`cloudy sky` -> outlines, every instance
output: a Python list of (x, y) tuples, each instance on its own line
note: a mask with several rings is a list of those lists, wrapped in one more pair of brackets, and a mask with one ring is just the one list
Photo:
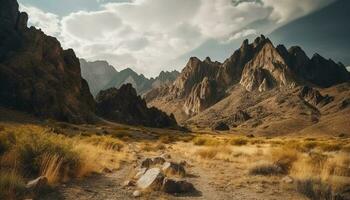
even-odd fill
[(40, 28), (45, 32), (58, 38), (61, 42), (64, 48), (73, 48), (78, 56), (90, 60), (106, 60), (119, 70), (129, 67), (148, 76), (154, 76), (162, 70), (182, 69), (189, 56), (199, 56), (206, 55), (220, 61), (232, 53), (245, 37), (252, 37), (259, 34), (268, 34), (298, 18), (308, 15), (326, 6), (336, 0), (49, 0), (19, 0), (21, 10), (30, 13), (30, 24)]

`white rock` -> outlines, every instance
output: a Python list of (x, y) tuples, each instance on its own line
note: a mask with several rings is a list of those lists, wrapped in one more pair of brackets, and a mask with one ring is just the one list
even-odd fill
[(145, 174), (141, 176), (141, 178), (137, 181), (137, 185), (140, 189), (145, 190), (160, 190), (164, 177), (164, 176), (159, 168), (152, 168), (148, 170), (147, 170)]

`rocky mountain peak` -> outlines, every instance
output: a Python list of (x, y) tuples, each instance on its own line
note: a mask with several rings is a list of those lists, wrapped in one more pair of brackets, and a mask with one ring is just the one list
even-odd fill
[(65, 121), (77, 123), (83, 123), (92, 120), (95, 104), (86, 81), (82, 78), (78, 59), (73, 50), (63, 50), (57, 39), (46, 35), (41, 31), (33, 27), (27, 29), (28, 15), (25, 13), (20, 13), (18, 9), (18, 3), (14, 0), (2, 0), (0, 6), (0, 105), (17, 109), (29, 112), (41, 117), (52, 118)]

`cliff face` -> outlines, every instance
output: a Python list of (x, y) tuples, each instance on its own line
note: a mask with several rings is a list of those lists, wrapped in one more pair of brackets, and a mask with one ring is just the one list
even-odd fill
[(97, 104), (97, 114), (102, 117), (103, 117), (112, 121), (134, 125), (141, 125), (153, 127), (173, 127), (177, 126), (176, 120), (173, 115), (168, 116), (167, 114), (153, 107), (152, 108), (148, 108), (145, 101), (141, 97), (137, 95), (136, 91), (131, 84), (125, 84), (120, 87), (120, 89), (112, 88), (99, 92), (96, 98)]
[(87, 81), (89, 85), (91, 93), (95, 95), (111, 81), (114, 76), (118, 73), (113, 66), (109, 65), (106, 61), (99, 61), (89, 62), (83, 59), (80, 59), (80, 60), (82, 75)]
[(230, 95), (232, 88), (244, 88), (246, 92), (258, 92), (262, 93), (277, 89), (292, 89), (299, 86), (304, 86), (325, 88), (349, 81), (350, 76), (345, 67), (340, 63), (336, 63), (330, 59), (328, 60), (317, 54), (310, 59), (300, 47), (292, 47), (288, 50), (282, 45), (274, 46), (270, 40), (262, 35), (256, 39), (251, 43), (247, 40), (244, 41), (239, 49), (235, 51), (231, 57), (227, 59), (224, 63), (214, 62), (207, 58), (202, 61), (194, 57), (191, 58), (176, 80), (173, 85), (159, 89), (151, 91), (145, 97), (152, 105), (157, 106), (165, 110), (173, 111), (176, 109), (171, 107), (172, 103), (178, 107), (182, 103), (182, 112), (178, 112), (184, 120), (194, 116), (219, 102), (223, 99)]
[(38, 116), (43, 117), (47, 117), (70, 122), (81, 123), (91, 120), (93, 115), (95, 104), (87, 83), (81, 76), (80, 66), (79, 61), (73, 50), (63, 50), (59, 42), (55, 38), (45, 35), (42, 31), (38, 30), (33, 27), (27, 28), (28, 14), (18, 12), (18, 3), (14, 0), (2, 0), (0, 6), (0, 93), (0, 104), (6, 106), (33, 113)]

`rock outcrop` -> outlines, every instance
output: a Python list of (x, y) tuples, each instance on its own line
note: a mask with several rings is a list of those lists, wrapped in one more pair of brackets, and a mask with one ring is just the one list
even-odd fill
[(310, 87), (305, 86), (301, 88), (299, 95), (300, 97), (309, 103), (314, 106), (323, 106), (331, 102), (334, 98), (328, 95), (322, 96), (320, 92), (317, 90)]
[(0, 105), (32, 113), (40, 117), (51, 118), (76, 123), (82, 123), (92, 120), (95, 104), (87, 83), (81, 76), (79, 60), (75, 55), (74, 50), (63, 50), (57, 39), (46, 35), (40, 30), (33, 27), (27, 28), (28, 14), (19, 12), (18, 8), (18, 4), (16, 0), (2, 0), (0, 6)]
[(148, 108), (144, 99), (137, 95), (136, 91), (131, 84), (124, 84), (120, 89), (112, 88), (105, 90), (101, 91), (96, 97), (97, 105), (97, 114), (100, 116), (112, 121), (134, 125), (141, 125), (153, 127), (176, 127), (177, 125), (176, 121), (173, 115), (168, 116), (167, 114), (161, 111), (154, 107)]

